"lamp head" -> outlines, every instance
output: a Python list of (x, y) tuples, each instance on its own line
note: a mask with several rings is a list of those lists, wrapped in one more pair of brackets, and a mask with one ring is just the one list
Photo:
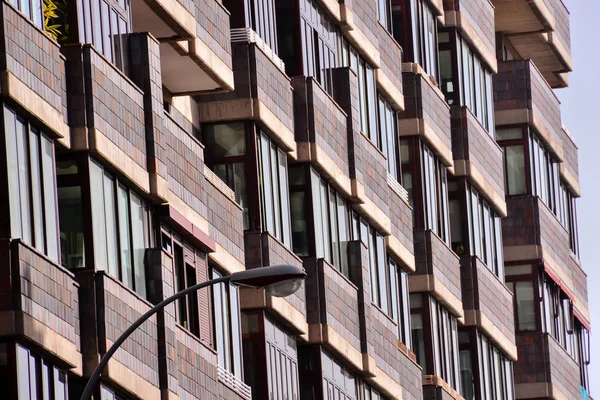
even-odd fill
[(291, 295), (299, 289), (306, 276), (306, 273), (303, 268), (290, 265), (277, 265), (236, 272), (231, 275), (230, 283), (231, 282), (241, 286), (245, 286), (257, 288), (263, 288), (274, 297), (285, 297)]

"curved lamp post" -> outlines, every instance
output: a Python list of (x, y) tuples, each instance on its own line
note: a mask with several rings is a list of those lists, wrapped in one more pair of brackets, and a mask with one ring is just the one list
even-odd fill
[(289, 265), (279, 265), (259, 268), (237, 272), (227, 276), (207, 281), (187, 288), (162, 301), (144, 314), (137, 320), (125, 331), (121, 335), (113, 344), (105, 354), (92, 374), (86, 386), (82, 395), (81, 400), (88, 400), (100, 376), (100, 374), (116, 351), (131, 334), (143, 323), (153, 315), (174, 301), (188, 294), (198, 290), (218, 283), (227, 282), (234, 283), (240, 286), (259, 288), (263, 288), (274, 297), (285, 297), (290, 295), (298, 290), (306, 276), (306, 273), (303, 268)]

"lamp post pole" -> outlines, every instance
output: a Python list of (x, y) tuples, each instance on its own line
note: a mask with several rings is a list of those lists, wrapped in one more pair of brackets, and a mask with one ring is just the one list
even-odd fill
[(273, 296), (280, 297), (284, 297), (296, 292), (307, 275), (302, 267), (287, 265), (277, 265), (240, 271), (236, 272), (231, 275), (207, 281), (187, 288), (171, 296), (157, 304), (144, 314), (123, 332), (104, 355), (96, 368), (90, 377), (82, 395), (80, 400), (89, 400), (95, 386), (108, 362), (117, 350), (130, 335), (143, 323), (153, 315), (171, 303), (182, 297), (205, 287), (224, 282), (229, 282), (244, 286), (258, 288), (263, 288)]
[(231, 275), (207, 281), (187, 288), (160, 302), (144, 314), (127, 329), (126, 329), (105, 354), (100, 361), (98, 365), (90, 377), (82, 395), (80, 400), (89, 400), (101, 373), (104, 369), (109, 361), (117, 350), (130, 335), (141, 325), (148, 319), (171, 303), (188, 294), (198, 290), (218, 283), (227, 282), (231, 280)]

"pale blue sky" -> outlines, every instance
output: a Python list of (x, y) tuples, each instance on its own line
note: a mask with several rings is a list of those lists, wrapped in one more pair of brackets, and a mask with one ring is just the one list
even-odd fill
[(580, 181), (583, 195), (578, 204), (581, 259), (588, 278), (589, 307), (591, 312), (592, 326), (591, 363), (590, 367), (591, 393), (593, 397), (600, 398), (600, 383), (595, 381), (600, 375), (600, 300), (600, 243), (598, 242), (600, 222), (600, 214), (598, 205), (600, 201), (600, 137), (597, 123), (600, 119), (600, 105), (598, 101), (600, 94), (600, 43), (598, 38), (597, 29), (600, 24), (600, 2), (596, 0), (563, 0), (571, 15), (571, 40), (574, 69), (569, 78), (570, 84), (568, 88), (555, 91), (562, 102), (562, 117), (563, 123), (574, 137), (579, 150)]

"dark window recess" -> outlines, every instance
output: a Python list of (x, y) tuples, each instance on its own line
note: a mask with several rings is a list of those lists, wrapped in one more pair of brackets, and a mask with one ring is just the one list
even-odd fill
[(438, 72), (438, 39), (437, 18), (433, 13), (426, 0), (391, 0), (393, 33), (395, 38), (404, 50), (404, 60), (420, 64), (427, 74), (439, 81)]
[(8, 221), (4, 215), (6, 226), (10, 226), (10, 237), (19, 238), (24, 242), (34, 247), (41, 253), (46, 255), (55, 262), (59, 262), (57, 203), (54, 146), (53, 140), (47, 137), (41, 132), (19, 116), (11, 109), (4, 107), (4, 144), (6, 149), (7, 167), (6, 171), (10, 196), (7, 196), (9, 209)]
[(130, 4), (129, 0), (77, 0), (77, 12), (79, 28), (79, 42), (92, 44), (97, 51), (102, 54), (118, 68), (127, 75), (129, 71), (128, 46), (127, 36), (131, 28)]
[[(214, 333), (216, 341), (216, 347), (218, 354), (218, 365), (241, 381), (243, 380), (242, 359), (242, 347), (240, 317), (239, 296), (239, 292), (238, 287), (230, 283), (221, 283), (212, 286), (213, 315), (215, 323)], [(223, 275), (212, 267), (212, 279), (217, 279)]]

